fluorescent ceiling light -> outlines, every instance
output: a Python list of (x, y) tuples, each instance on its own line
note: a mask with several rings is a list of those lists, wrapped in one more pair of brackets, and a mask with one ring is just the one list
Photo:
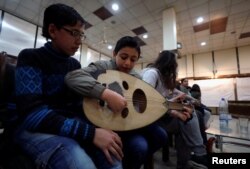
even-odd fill
[(144, 34), (143, 37), (145, 39), (149, 38), (148, 37), (148, 34)]
[(177, 49), (182, 49), (182, 44), (179, 42), (177, 42)]
[(114, 47), (112, 45), (108, 45), (107, 49), (108, 48), (110, 50)]
[(112, 5), (112, 9), (115, 11), (119, 10), (119, 5), (115, 3), (113, 4)]
[(204, 21), (203, 17), (198, 17), (200, 18), (197, 18), (196, 22), (198, 23), (202, 23)]
[(202, 43), (199, 45), (204, 46), (206, 45), (206, 42), (200, 42)]

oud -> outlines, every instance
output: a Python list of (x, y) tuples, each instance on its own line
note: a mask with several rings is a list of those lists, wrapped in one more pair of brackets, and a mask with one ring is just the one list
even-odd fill
[(143, 127), (150, 124), (154, 122), (160, 118), (170, 109), (183, 110), (183, 105), (179, 103), (168, 101), (156, 90), (153, 87), (142, 80), (128, 74), (119, 71), (111, 70), (107, 70), (106, 72), (99, 75), (97, 81), (108, 88), (122, 95), (127, 101), (127, 107), (118, 113), (114, 113), (108, 108), (107, 104), (103, 101), (98, 99), (85, 97), (83, 102), (83, 106), (84, 112), (86, 116), (91, 122), (97, 126), (104, 128), (109, 129), (116, 131), (124, 131), (131, 130)]

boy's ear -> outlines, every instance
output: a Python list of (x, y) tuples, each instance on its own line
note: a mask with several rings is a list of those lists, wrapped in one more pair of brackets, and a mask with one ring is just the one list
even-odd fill
[(116, 54), (114, 50), (113, 52), (113, 56), (115, 59)]
[(57, 29), (55, 25), (53, 24), (49, 24), (48, 31), (52, 39), (56, 38), (55, 37), (55, 33)]

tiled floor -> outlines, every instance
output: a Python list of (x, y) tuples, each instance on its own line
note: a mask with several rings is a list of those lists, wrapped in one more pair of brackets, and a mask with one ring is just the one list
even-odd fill
[(176, 153), (174, 149), (172, 148), (170, 148), (170, 152), (169, 157), (170, 158), (169, 162), (166, 163), (162, 161), (162, 151), (160, 150), (154, 154), (154, 169), (176, 169)]

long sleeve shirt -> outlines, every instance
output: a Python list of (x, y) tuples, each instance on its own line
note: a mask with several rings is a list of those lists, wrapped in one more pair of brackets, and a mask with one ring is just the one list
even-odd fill
[[(70, 72), (66, 75), (65, 80), (66, 84), (73, 90), (81, 95), (95, 98), (100, 99), (103, 91), (104, 91), (105, 87), (96, 80), (99, 74), (103, 73), (107, 70), (117, 70), (117, 66), (114, 59), (112, 59), (108, 61), (101, 60), (94, 63), (92, 63), (87, 67)], [(140, 78), (140, 75), (138, 74), (133, 70), (132, 69), (129, 73), (129, 74), (138, 78)]]

